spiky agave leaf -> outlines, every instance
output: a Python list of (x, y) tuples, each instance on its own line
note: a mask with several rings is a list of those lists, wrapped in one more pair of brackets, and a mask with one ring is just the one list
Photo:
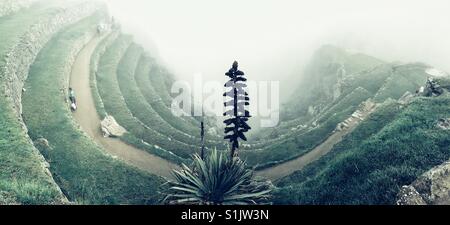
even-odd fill
[(270, 191), (274, 188), (270, 181), (254, 179), (252, 170), (246, 167), (245, 162), (236, 157), (232, 159), (224, 156), (216, 150), (213, 150), (203, 161), (196, 153), (193, 157), (193, 164), (189, 167), (183, 164), (180, 170), (174, 170), (175, 181), (169, 181), (170, 188), (168, 190), (167, 196), (164, 201), (169, 204), (185, 204), (206, 205), (269, 204)]

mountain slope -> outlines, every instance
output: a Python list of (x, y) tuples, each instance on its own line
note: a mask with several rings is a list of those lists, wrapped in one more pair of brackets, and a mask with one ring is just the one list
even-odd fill
[(340, 143), (334, 147), (329, 154), (279, 182), (279, 189), (275, 202), (279, 204), (394, 204), (400, 187), (413, 181), (421, 174), (427, 170), (447, 160), (450, 156), (450, 131), (439, 129), (436, 125), (439, 120), (450, 116), (450, 97), (444, 96), (434, 98), (418, 97), (406, 106), (391, 100), (386, 102), (374, 113)]

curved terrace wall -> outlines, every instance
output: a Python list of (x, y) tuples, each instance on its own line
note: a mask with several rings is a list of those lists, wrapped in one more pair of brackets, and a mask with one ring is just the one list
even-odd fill
[(13, 109), (15, 110), (19, 119), (22, 112), (21, 99), (23, 86), (28, 74), (30, 65), (31, 65), (39, 52), (55, 33), (65, 26), (73, 23), (91, 14), (96, 10), (100, 9), (101, 5), (94, 3), (83, 3), (76, 6), (63, 7), (54, 9), (58, 11), (54, 17), (40, 20), (38, 17), (37, 22), (29, 29), (27, 33), (23, 34), (19, 42), (11, 47), (4, 60), (0, 64), (0, 77), (4, 82), (0, 88), (2, 95), (7, 97), (11, 101)]

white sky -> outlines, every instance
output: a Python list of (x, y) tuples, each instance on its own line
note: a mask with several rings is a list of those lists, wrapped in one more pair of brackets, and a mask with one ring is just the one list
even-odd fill
[(450, 0), (429, 0), (425, 1), (407, 0), (398, 0), (394, 1), (382, 0), (365, 1), (361, 0), (316, 0), (312, 1), (288, 0), (112, 0), (106, 0), (115, 18), (121, 22), (125, 31), (135, 35), (135, 40), (153, 53), (157, 53), (161, 60), (180, 78), (190, 80), (194, 73), (202, 73), (209, 79), (219, 80), (224, 79), (224, 73), (235, 59), (239, 61), (242, 70), (253, 80), (280, 80), (283, 93), (288, 93), (295, 82), (288, 82), (287, 78), (301, 76), (300, 69), (315, 49), (324, 44), (331, 44), (363, 52), (390, 61), (422, 61), (450, 72)]

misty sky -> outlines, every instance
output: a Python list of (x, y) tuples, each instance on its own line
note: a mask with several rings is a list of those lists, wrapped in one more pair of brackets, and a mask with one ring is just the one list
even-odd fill
[(235, 59), (239, 61), (241, 66), (251, 80), (281, 80), (282, 91), (289, 91), (295, 82), (286, 82), (287, 78), (299, 76), (302, 67), (315, 49), (324, 44), (331, 44), (369, 54), (390, 61), (422, 61), (450, 72), (450, 1), (380, 0), (372, 1), (350, 0), (330, 1), (320, 0), (310, 1), (278, 0), (112, 0), (107, 0), (111, 11), (117, 20), (121, 22), (125, 31), (135, 35), (135, 40), (160, 58), (174, 73), (177, 77), (188, 80), (196, 73), (203, 73), (207, 79), (224, 80), (224, 73)]

